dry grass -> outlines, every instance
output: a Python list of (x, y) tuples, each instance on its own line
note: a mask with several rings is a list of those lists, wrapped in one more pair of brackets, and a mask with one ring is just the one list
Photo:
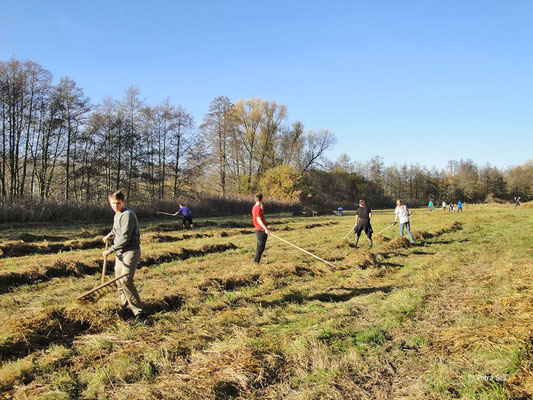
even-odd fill
[[(0, 390), (12, 398), (207, 399), (249, 398), (286, 399), (379, 399), (402, 398), (437, 399), (460, 398), (472, 399), (529, 398), (533, 395), (531, 367), (532, 240), (523, 227), (533, 222), (533, 213), (520, 209), (502, 225), (493, 213), (510, 213), (509, 207), (470, 207), (462, 214), (417, 211), (413, 216), (414, 246), (392, 229), (375, 238), (373, 249), (363, 243), (357, 250), (337, 241), (349, 230), (352, 219), (319, 217), (314, 220), (284, 217), (272, 222), (284, 238), (337, 264), (336, 270), (290, 247), (269, 239), (262, 264), (251, 264), (256, 239), (248, 234), (248, 219), (210, 221), (199, 230), (180, 232), (143, 229), (143, 261), (135, 279), (150, 318), (145, 324), (119, 318), (116, 295), (107, 295), (88, 307), (74, 302), (75, 296), (95, 284), (101, 265), (99, 250), (78, 250), (39, 256), (6, 257), (0, 261), (1, 276), (9, 287), (0, 297)], [(377, 214), (372, 223), (378, 228), (391, 222), (389, 213)], [(476, 376), (507, 376), (504, 384), (479, 380)], [(48, 239), (75, 234), (73, 227), (71, 232), (51, 232)], [(45, 233), (27, 232), (39, 241)], [(28, 235), (26, 243), (39, 244)]]

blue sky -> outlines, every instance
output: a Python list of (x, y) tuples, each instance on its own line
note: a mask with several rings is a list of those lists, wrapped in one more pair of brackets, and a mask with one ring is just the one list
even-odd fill
[(73, 78), (96, 105), (107, 95), (119, 99), (132, 83), (149, 104), (154, 104), (168, 98), (175, 104), (181, 104), (200, 122), (211, 100), (222, 94), (234, 100), (258, 97), (287, 105), (289, 114), (288, 123), (299, 120), (309, 129), (329, 129), (337, 135), (337, 146), (328, 156), (333, 159), (343, 152), (355, 160), (366, 160), (375, 155), (382, 156), (386, 164), (416, 163), (441, 169), (449, 159), (470, 158), (481, 165), (488, 162), (499, 167), (521, 164), (533, 156), (533, 2), (529, 0), (439, 1), (257, 1), (127, 1), (73, 0), (22, 1), (0, 0), (0, 61), (13, 57), (33, 60), (52, 72), (57, 80), (64, 75)]

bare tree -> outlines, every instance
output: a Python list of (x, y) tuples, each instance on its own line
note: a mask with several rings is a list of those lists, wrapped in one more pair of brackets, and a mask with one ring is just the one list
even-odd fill
[(218, 179), (221, 192), (223, 197), (226, 197), (227, 186), (228, 152), (230, 137), (233, 131), (233, 122), (231, 118), (231, 112), (233, 105), (227, 96), (218, 96), (210, 103), (208, 112), (205, 116), (201, 128), (207, 141), (213, 161), (217, 168), (218, 172)]
[(308, 131), (305, 136), (304, 146), (303, 151), (300, 171), (305, 172), (315, 165), (321, 165), (322, 158), (324, 157), (326, 151), (332, 148), (336, 141), (334, 134), (327, 130), (321, 130), (317, 132), (313, 131)]

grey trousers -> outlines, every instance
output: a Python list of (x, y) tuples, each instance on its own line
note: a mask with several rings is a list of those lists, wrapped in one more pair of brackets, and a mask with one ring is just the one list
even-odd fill
[(115, 262), (115, 278), (127, 273), (129, 274), (116, 282), (118, 290), (120, 294), (120, 300), (123, 307), (129, 307), (135, 315), (142, 312), (142, 304), (136, 288), (133, 282), (136, 269), (140, 259), (141, 253), (140, 249), (132, 250), (124, 252), (117, 252)]

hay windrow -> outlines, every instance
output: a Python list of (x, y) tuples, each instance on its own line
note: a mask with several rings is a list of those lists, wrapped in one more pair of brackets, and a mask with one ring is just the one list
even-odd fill
[(410, 244), (410, 243), (409, 239), (405, 236), (400, 236), (393, 238), (385, 244), (382, 248), (382, 250), (394, 250), (402, 248), (408, 248)]
[[(23, 285), (30, 285), (48, 281), (55, 277), (80, 277), (86, 275), (100, 274), (102, 266), (102, 260), (97, 257), (72, 260), (57, 260), (48, 265), (39, 265), (34, 267), (30, 270), (23, 273), (15, 272), (0, 274), (0, 294), (9, 292), (13, 288)], [(139, 263), (139, 268), (156, 265), (177, 260), (185, 260), (192, 257), (201, 257), (210, 254), (219, 253), (237, 249), (236, 245), (232, 243), (227, 244), (205, 245), (198, 249), (182, 248), (176, 252), (165, 252), (149, 255), (143, 254)], [(108, 274), (112, 274), (113, 260), (108, 260)]]
[(378, 262), (375, 254), (371, 253), (368, 251), (361, 249), (356, 249), (348, 255), (344, 259), (340, 264), (345, 268), (349, 268), (358, 267), (364, 269), (377, 266)]
[(0, 344), (0, 359), (5, 360), (10, 360), (25, 356), (30, 352), (46, 348), (51, 344), (61, 344), (67, 347), (71, 346), (75, 337), (83, 333), (96, 331), (86, 319), (74, 319), (72, 315), (68, 315), (64, 310), (54, 309), (43, 309), (37, 317), (23, 318), (12, 322), (10, 330), (11, 335)]
[(392, 239), (381, 234), (377, 234), (372, 237), (375, 244), (380, 244), (388, 242)]

